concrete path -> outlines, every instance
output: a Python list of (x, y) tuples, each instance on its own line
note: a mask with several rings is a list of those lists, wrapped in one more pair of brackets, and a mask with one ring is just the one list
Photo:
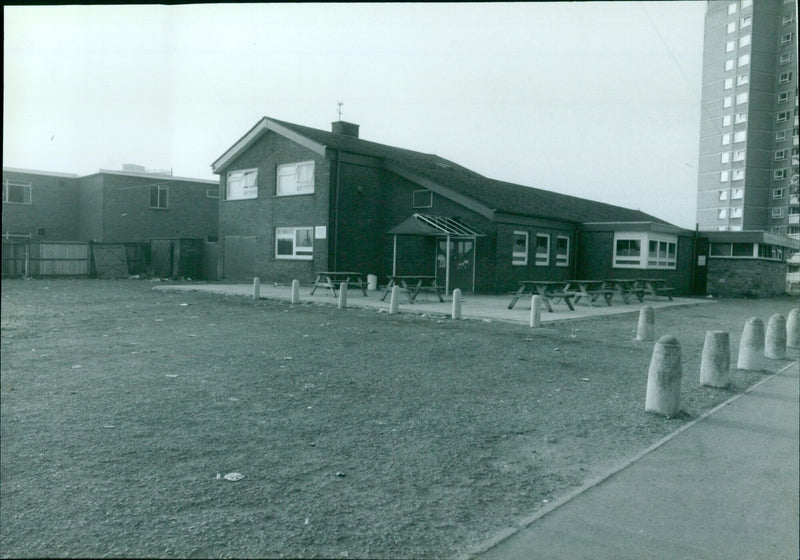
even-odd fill
[(619, 560), (732, 559), (753, 560), (798, 559), (799, 462), (798, 361), (717, 408), (647, 452), (624, 469), (542, 515), (531, 518), (505, 539), (501, 536), (479, 548), (486, 552), (468, 556), (485, 560), (614, 559)]
[[(664, 307), (707, 304), (715, 301), (699, 298), (674, 298), (671, 302), (665, 297), (646, 297), (643, 303), (635, 301), (627, 305), (615, 296), (610, 307), (601, 302), (590, 306), (583, 302), (576, 303), (572, 312), (563, 303), (555, 304), (553, 314), (542, 308), (540, 321), (547, 322), (580, 319), (591, 317), (624, 313), (638, 313), (645, 304), (655, 309)], [(466, 294), (462, 300), (462, 315), (464, 319), (490, 320), (529, 324), (531, 312), (531, 297), (520, 299), (512, 310), (506, 309), (511, 300), (511, 295), (488, 295)], [(406, 294), (401, 293), (399, 312), (451, 316), (453, 303), (449, 297), (441, 304), (435, 294), (421, 293), (414, 304), (409, 304)], [(253, 289), (252, 284), (205, 284), (201, 283), (175, 284), (165, 282), (153, 285), (155, 289), (201, 291), (230, 295), (252, 297)], [(381, 302), (384, 291), (370, 291), (365, 298), (359, 290), (350, 288), (348, 292), (348, 306), (389, 311), (390, 297)], [(300, 292), (301, 302), (312, 302), (316, 304), (336, 305), (337, 301), (328, 290), (318, 289), (314, 296), (309, 295), (312, 288), (301, 285)], [(291, 301), (291, 286), (267, 284), (260, 285), (261, 298)]]

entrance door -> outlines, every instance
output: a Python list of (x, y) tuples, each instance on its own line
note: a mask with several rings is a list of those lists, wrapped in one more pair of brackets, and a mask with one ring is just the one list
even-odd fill
[[(465, 292), (474, 292), (475, 248), (475, 239), (450, 239), (449, 286), (446, 286), (448, 292), (458, 288)], [(447, 239), (439, 239), (437, 249), (437, 278), (439, 284), (444, 285), (447, 277)]]

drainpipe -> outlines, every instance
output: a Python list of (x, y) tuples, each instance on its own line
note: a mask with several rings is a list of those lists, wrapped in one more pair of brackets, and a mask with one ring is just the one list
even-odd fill
[[(691, 293), (695, 295), (697, 291), (696, 280), (696, 275), (698, 263), (698, 252), (697, 248), (698, 242), (698, 237), (699, 223), (696, 223), (692, 239), (691, 283), (690, 288)], [(677, 253), (676, 258), (677, 260)]]
[(580, 238), (581, 224), (576, 224), (574, 232), (574, 248), (572, 252), (573, 254), (573, 260), (571, 268), (573, 278), (578, 278), (578, 249)]
[(339, 214), (339, 202), (340, 180), (340, 156), (341, 150), (337, 149), (336, 156), (336, 169), (335, 188), (334, 221), (333, 244), (333, 270), (335, 273), (338, 269), (338, 236)]

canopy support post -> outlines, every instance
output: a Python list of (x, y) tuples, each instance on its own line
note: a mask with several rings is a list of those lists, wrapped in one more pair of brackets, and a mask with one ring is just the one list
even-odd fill
[(396, 233), (393, 237), (393, 256), (392, 275), (396, 277), (396, 272), (397, 250), (397, 237)]
[(445, 290), (445, 295), (448, 296), (450, 286), (449, 282), (450, 278), (450, 269), (451, 247), (451, 239), (449, 233), (446, 238), (446, 267)]

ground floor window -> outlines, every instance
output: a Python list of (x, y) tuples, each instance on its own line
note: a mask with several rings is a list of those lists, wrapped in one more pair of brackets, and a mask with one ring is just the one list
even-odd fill
[(285, 259), (303, 259), (308, 260), (312, 259), (313, 253), (313, 227), (280, 227), (276, 229), (276, 258)]
[(556, 266), (560, 266), (564, 267), (569, 265), (569, 237), (565, 236), (557, 236), (556, 241)]
[(528, 233), (523, 231), (513, 231), (513, 237), (512, 260), (512, 265), (527, 265), (528, 261)]
[(536, 243), (535, 266), (549, 266), (549, 252), (550, 238), (549, 234), (536, 234)]
[(677, 263), (677, 236), (644, 232), (627, 233), (621, 232), (615, 234), (614, 243), (613, 266), (619, 268), (666, 269), (676, 269)]

